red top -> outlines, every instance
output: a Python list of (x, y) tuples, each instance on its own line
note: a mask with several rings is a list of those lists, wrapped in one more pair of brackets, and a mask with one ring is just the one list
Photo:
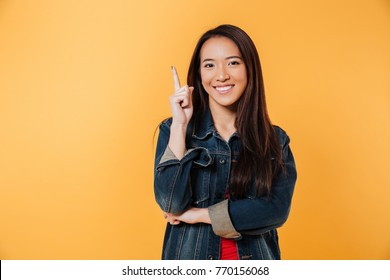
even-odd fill
[[(221, 238), (221, 260), (239, 260), (238, 255), (236, 243), (234, 240), (225, 238)], [(229, 196), (228, 192), (227, 194), (226, 192), (226, 198), (230, 197)]]
[(235, 240), (223, 238), (221, 240), (221, 260), (238, 260), (238, 254)]

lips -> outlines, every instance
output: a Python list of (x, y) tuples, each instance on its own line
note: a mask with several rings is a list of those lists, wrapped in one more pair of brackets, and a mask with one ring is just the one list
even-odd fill
[(214, 86), (214, 87), (216, 90), (217, 91), (220, 93), (225, 93), (227, 92), (235, 86), (233, 85), (225, 85), (221, 86)]

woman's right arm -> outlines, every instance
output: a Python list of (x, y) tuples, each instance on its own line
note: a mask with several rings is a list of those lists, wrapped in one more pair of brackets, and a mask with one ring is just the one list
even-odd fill
[(172, 72), (174, 84), (174, 88), (175, 92), (170, 98), (170, 104), (172, 115), (172, 123), (170, 129), (170, 135), (168, 145), (170, 149), (176, 157), (180, 160), (184, 155), (186, 151), (186, 146), (185, 142), (186, 130), (193, 113), (192, 97), (192, 93), (194, 88), (187, 85), (181, 87), (178, 75), (176, 69), (172, 65)]
[(207, 164), (211, 161), (211, 157), (207, 149), (200, 147), (192, 148), (186, 151), (181, 159), (177, 158), (171, 149), (168, 144), (171, 138), (171, 134), (172, 118), (163, 122), (160, 126), (155, 158), (154, 171), (154, 190), (156, 200), (162, 211), (167, 213), (178, 214), (188, 209), (192, 202), (192, 192), (190, 182), (190, 174), (194, 160), (199, 164)]
[(171, 213), (179, 213), (185, 210), (189, 205), (191, 201), (191, 189), (189, 185), (189, 176), (193, 159), (197, 152), (187, 151), (185, 140), (186, 132), (188, 124), (192, 116), (193, 110), (191, 96), (194, 88), (187, 85), (180, 87), (179, 79), (175, 68), (172, 66), (172, 72), (175, 92), (170, 98), (170, 103), (172, 114), (172, 118), (162, 123), (160, 127), (155, 159), (154, 180), (154, 186), (156, 201), (164, 212)]

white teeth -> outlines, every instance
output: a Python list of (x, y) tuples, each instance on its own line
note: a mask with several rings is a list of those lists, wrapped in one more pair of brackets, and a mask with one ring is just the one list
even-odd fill
[(228, 86), (220, 87), (216, 87), (216, 90), (221, 91), (226, 91), (232, 88), (234, 86), (230, 85)]

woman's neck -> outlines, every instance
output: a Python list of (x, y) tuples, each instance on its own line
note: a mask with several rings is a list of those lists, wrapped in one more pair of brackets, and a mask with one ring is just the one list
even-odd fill
[(229, 108), (219, 107), (216, 108), (210, 107), (210, 110), (212, 117), (215, 129), (217, 130), (219, 135), (226, 141), (228, 141), (231, 136), (237, 129), (235, 125), (236, 117), (236, 111)]

